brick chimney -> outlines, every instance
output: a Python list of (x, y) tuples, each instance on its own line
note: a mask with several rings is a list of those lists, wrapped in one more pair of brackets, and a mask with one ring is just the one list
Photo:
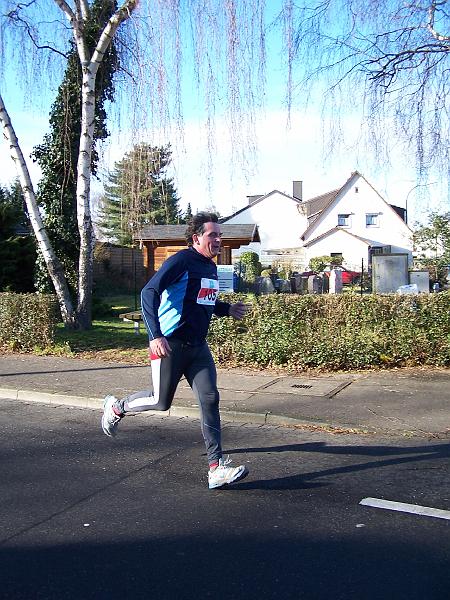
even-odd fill
[(249, 206), (255, 202), (260, 198), (264, 195), (263, 194), (260, 194), (256, 195), (251, 195), (247, 196)]
[(303, 181), (293, 181), (293, 197), (298, 200), (301, 201), (303, 200)]

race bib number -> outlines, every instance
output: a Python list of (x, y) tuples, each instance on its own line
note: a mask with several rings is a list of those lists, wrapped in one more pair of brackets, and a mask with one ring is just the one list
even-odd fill
[(197, 303), (204, 305), (215, 305), (217, 298), (219, 290), (219, 281), (207, 278), (202, 278), (200, 290), (197, 297)]

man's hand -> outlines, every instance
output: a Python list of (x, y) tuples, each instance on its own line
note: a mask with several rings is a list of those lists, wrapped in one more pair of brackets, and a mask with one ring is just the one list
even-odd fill
[(167, 357), (171, 353), (171, 349), (169, 343), (165, 337), (159, 337), (151, 340), (149, 344), (150, 348), (149, 354), (151, 359), (152, 356), (156, 356), (159, 358), (163, 358)]
[(232, 316), (234, 319), (241, 320), (245, 315), (251, 308), (251, 305), (242, 303), (243, 302), (236, 302), (238, 303), (231, 304), (230, 307), (229, 312), (229, 316)]

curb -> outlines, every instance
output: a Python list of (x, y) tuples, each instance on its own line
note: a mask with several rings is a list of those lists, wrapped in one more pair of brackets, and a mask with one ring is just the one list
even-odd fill
[[(390, 430), (380, 427), (375, 428), (371, 426), (356, 426), (349, 424), (332, 424), (327, 422), (310, 420), (306, 418), (300, 418), (290, 417), (269, 412), (262, 413), (233, 411), (222, 408), (220, 412), (222, 422), (235, 423), (243, 426), (247, 424), (257, 426), (287, 427), (309, 430), (323, 430), (332, 433), (347, 433), (364, 435), (377, 433), (387, 435), (393, 434)], [(0, 388), (0, 400), (15, 400), (19, 402), (29, 402), (40, 403), (55, 406), (69, 406), (100, 411), (103, 407), (103, 399), (91, 397), (66, 395), (28, 390), (20, 390), (12, 388)], [(197, 406), (173, 405), (169, 411), (160, 411), (141, 413), (143, 417), (152, 415), (162, 417), (189, 418), (199, 419), (199, 411)], [(435, 437), (443, 435), (447, 438), (449, 432), (428, 432), (406, 429), (402, 431), (397, 431), (396, 435), (410, 435), (414, 437)]]
[(103, 405), (103, 401), (96, 398), (49, 393), (24, 390), (20, 390), (9, 388), (0, 388), (0, 399), (9, 399), (26, 402), (33, 402), (54, 405), (61, 405), (76, 406), (82, 408), (101, 409)]
[[(89, 397), (75, 396), (26, 390), (19, 390), (11, 388), (0, 388), (0, 400), (14, 400), (24, 402), (32, 402), (52, 405), (55, 406), (74, 406), (86, 409), (96, 409), (101, 410), (103, 407), (103, 399)], [(331, 427), (329, 423), (313, 421), (278, 415), (269, 412), (263, 413), (241, 412), (222, 409), (220, 413), (222, 421), (244, 424), (280, 426), (300, 426)], [(169, 411), (155, 413), (162, 417), (167, 416), (181, 418), (199, 418), (199, 411), (197, 407), (176, 405), (171, 407)]]

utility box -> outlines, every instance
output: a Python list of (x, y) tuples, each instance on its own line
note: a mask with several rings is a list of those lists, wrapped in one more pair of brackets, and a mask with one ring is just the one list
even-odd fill
[(409, 276), (410, 284), (416, 284), (418, 289), (418, 293), (429, 293), (429, 287), (430, 279), (428, 270), (414, 270), (409, 272)]
[(372, 256), (372, 285), (374, 293), (395, 293), (399, 287), (409, 284), (408, 263), (408, 253), (392, 253), (390, 254), (381, 254)]

